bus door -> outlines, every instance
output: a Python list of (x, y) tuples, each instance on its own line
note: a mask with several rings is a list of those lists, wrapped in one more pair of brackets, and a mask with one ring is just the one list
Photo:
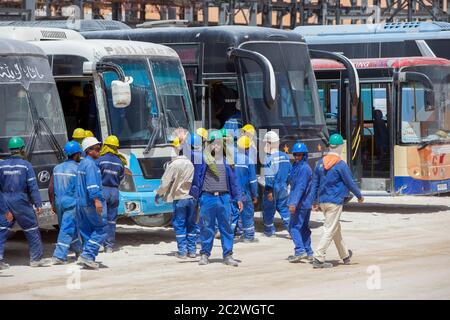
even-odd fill
[(219, 129), (223, 128), (226, 122), (232, 117), (239, 117), (242, 124), (242, 116), (240, 116), (240, 107), (237, 83), (235, 78), (216, 78), (212, 79), (204, 79), (203, 83), (205, 92), (205, 108), (202, 120), (204, 120), (206, 128), (215, 129)]
[(361, 163), (362, 173), (361, 186), (363, 190), (378, 192), (390, 192), (391, 162), (391, 142), (389, 130), (391, 103), (391, 95), (392, 91), (391, 84), (387, 82), (381, 83), (370, 82), (372, 83), (361, 83), (361, 107), (363, 119), (363, 129), (361, 137)]

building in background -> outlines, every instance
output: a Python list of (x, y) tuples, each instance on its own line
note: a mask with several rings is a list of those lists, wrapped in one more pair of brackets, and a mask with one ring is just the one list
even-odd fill
[(196, 0), (192, 1), (182, 0), (107, 0), (103, 1), (83, 0), (0, 0), (0, 20), (64, 19), (68, 17), (90, 19), (118, 20), (133, 26), (148, 21), (175, 19), (187, 20), (191, 25), (218, 25), (236, 24), (265, 26), (279, 28), (293, 28), (298, 25), (321, 24), (340, 24), (431, 20), (449, 21), (448, 0), (296, 0), (254, 0), (240, 1)]

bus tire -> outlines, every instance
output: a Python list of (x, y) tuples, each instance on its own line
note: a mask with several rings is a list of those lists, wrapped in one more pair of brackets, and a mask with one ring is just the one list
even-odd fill
[(171, 223), (172, 217), (172, 213), (170, 212), (171, 213), (166, 213), (151, 215), (134, 216), (132, 219), (135, 223), (141, 226), (150, 227), (163, 227), (167, 226)]

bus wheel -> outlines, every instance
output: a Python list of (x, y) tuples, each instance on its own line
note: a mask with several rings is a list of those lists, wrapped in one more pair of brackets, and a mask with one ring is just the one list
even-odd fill
[(136, 216), (132, 217), (132, 220), (137, 224), (141, 226), (150, 227), (161, 227), (168, 226), (171, 222), (172, 217), (172, 213), (164, 213), (162, 214), (150, 215)]

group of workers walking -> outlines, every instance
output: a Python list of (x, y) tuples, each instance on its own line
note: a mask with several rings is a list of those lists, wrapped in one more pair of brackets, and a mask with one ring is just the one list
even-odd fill
[(67, 264), (69, 251), (73, 251), (78, 259), (78, 263), (88, 268), (96, 269), (100, 266), (95, 261), (100, 248), (104, 246), (106, 252), (112, 252), (115, 240), (115, 226), (118, 212), (119, 196), (119, 185), (124, 176), (126, 160), (118, 151), (119, 141), (115, 136), (108, 136), (102, 144), (89, 131), (78, 128), (74, 131), (72, 138), (64, 147), (64, 152), (67, 157), (66, 161), (54, 167), (48, 190), (53, 212), (58, 215), (59, 231), (56, 246), (52, 259), (43, 259), (43, 248), (36, 215), (42, 213), (42, 202), (33, 168), (26, 159), (24, 139), (17, 137), (11, 138), (8, 145), (12, 155), (0, 163), (0, 269), (5, 269), (10, 266), (3, 261), (4, 246), (10, 231), (16, 221), (24, 231), (30, 247), (30, 266), (35, 267), (63, 264)]
[[(254, 230), (254, 206), (258, 200), (258, 182), (256, 176), (256, 155), (255, 130), (252, 125), (244, 125), (237, 135), (230, 134), (230, 129), (217, 130), (209, 133), (203, 128), (198, 129), (196, 133), (187, 134), (175, 139), (174, 144), (177, 155), (168, 165), (162, 179), (155, 201), (162, 197), (167, 201), (173, 201), (174, 218), (173, 222), (178, 249), (176, 256), (183, 259), (196, 257), (195, 243), (198, 237), (201, 244), (199, 265), (208, 265), (215, 236), (219, 232), (222, 247), (223, 263), (232, 266), (238, 266), (238, 262), (233, 257), (233, 245), (235, 236), (240, 236), (243, 242), (257, 242)], [(288, 261), (294, 263), (304, 261), (311, 261), (314, 268), (328, 268), (333, 266), (325, 261), (326, 251), (333, 240), (345, 265), (349, 263), (352, 253), (343, 242), (339, 220), (344, 202), (350, 191), (363, 203), (363, 198), (360, 191), (354, 182), (349, 168), (341, 158), (343, 139), (339, 134), (332, 135), (329, 141), (330, 151), (318, 162), (313, 172), (308, 164), (308, 150), (305, 144), (299, 142), (295, 144), (292, 151), (294, 158), (293, 165), (286, 153), (279, 150), (280, 139), (276, 132), (270, 131), (265, 134), (263, 141), (265, 157), (263, 161), (261, 175), (264, 180), (263, 209), (264, 234), (268, 237), (275, 236), (274, 215), (278, 212), (294, 243), (294, 254), (288, 257)], [(324, 230), (316, 250), (312, 250), (309, 223), (312, 208), (318, 211), (319, 205), (325, 216)], [(237, 148), (236, 152), (229, 152), (230, 145)], [(196, 215), (197, 209), (199, 213), (197, 223)]]
[[(42, 244), (35, 212), (39, 215), (42, 211), (42, 202), (32, 165), (25, 159), (25, 143), (21, 137), (11, 137), (8, 146), (12, 155), (0, 163), (0, 270), (10, 267), (3, 260), (4, 247), (8, 234), (15, 222), (24, 230), (30, 249), (30, 265), (34, 267), (67, 263), (69, 251), (75, 252), (79, 264), (95, 270), (100, 266), (95, 261), (101, 246), (107, 253), (113, 251), (119, 202), (119, 185), (125, 174), (126, 158), (118, 152), (119, 142), (116, 136), (108, 136), (103, 144), (85, 130), (78, 128), (63, 149), (68, 159), (54, 168), (49, 187), (49, 197), (53, 210), (58, 216), (60, 228), (53, 259), (44, 259)], [(257, 151), (254, 126), (248, 124), (240, 128), (231, 128), (209, 132), (202, 127), (194, 133), (185, 132), (176, 137), (173, 143), (176, 155), (166, 168), (155, 197), (155, 203), (162, 198), (167, 202), (173, 202), (173, 227), (176, 235), (177, 251), (176, 256), (181, 259), (197, 257), (197, 243), (201, 244), (199, 265), (208, 265), (215, 237), (220, 234), (224, 264), (238, 267), (238, 261), (233, 258), (234, 237), (239, 236), (244, 243), (255, 242), (254, 207), (258, 201), (258, 183), (256, 175), (256, 157)], [(279, 150), (280, 138), (274, 130), (265, 134), (263, 141), (263, 156), (261, 176), (264, 181), (264, 191), (262, 203), (264, 234), (268, 237), (275, 236), (274, 215), (278, 212), (294, 243), (294, 254), (288, 257), (289, 262), (311, 261), (314, 268), (328, 268), (333, 266), (325, 261), (326, 251), (333, 240), (343, 262), (348, 265), (352, 254), (343, 241), (339, 222), (345, 197), (351, 192), (363, 203), (363, 196), (354, 182), (349, 168), (341, 158), (343, 139), (339, 134), (332, 135), (329, 140), (330, 151), (318, 162), (313, 171), (308, 164), (308, 150), (305, 144), (297, 141), (292, 150), (294, 161), (292, 165), (288, 154)], [(318, 210), (319, 206), (325, 217), (322, 235), (315, 251), (312, 250), (309, 223), (311, 210)]]

